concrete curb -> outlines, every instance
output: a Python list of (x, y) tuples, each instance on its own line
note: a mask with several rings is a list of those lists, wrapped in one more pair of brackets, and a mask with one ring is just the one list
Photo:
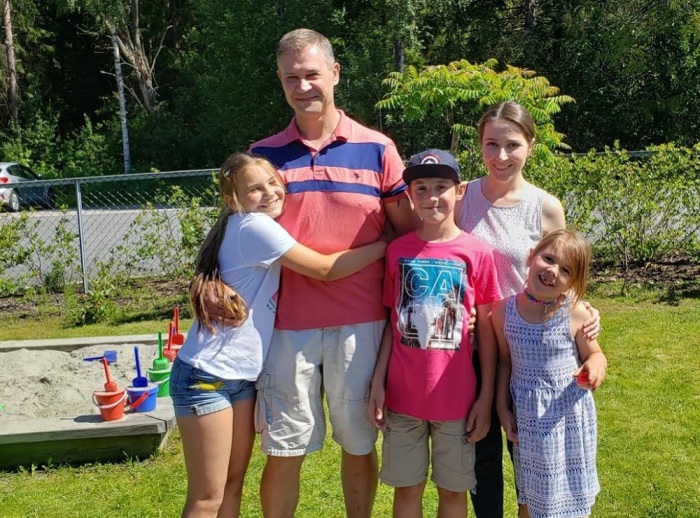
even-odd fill
[(0, 352), (7, 351), (12, 351), (21, 349), (38, 350), (56, 350), (68, 352), (84, 347), (96, 345), (103, 346), (127, 344), (144, 345), (157, 345), (157, 334), (113, 336), (93, 337), (83, 337), (59, 339), (35, 340), (24, 340), (0, 341)]

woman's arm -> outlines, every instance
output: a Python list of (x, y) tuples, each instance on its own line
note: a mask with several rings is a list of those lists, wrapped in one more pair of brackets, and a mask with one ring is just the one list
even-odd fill
[(356, 273), (384, 256), (387, 244), (383, 241), (378, 241), (367, 245), (352, 249), (324, 255), (298, 243), (291, 247), (280, 259), (282, 265), (299, 273), (318, 280), (327, 281), (336, 280)]
[[(542, 212), (542, 227), (543, 235), (556, 230), (561, 229), (566, 227), (565, 214), (561, 202), (554, 196), (547, 194), (543, 201)], [(583, 331), (586, 337), (592, 340), (596, 338), (602, 330), (600, 322), (600, 314), (598, 310), (590, 305), (588, 302), (584, 302), (591, 315), (583, 325)]]
[(547, 194), (544, 198), (542, 206), (542, 232), (544, 235), (555, 230), (566, 228), (565, 212), (561, 203), (557, 198), (547, 193)]

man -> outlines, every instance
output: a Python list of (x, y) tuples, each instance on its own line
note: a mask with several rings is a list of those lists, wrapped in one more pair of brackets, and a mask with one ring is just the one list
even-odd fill
[[(265, 517), (293, 517), (298, 500), (300, 471), (305, 455), (322, 448), (326, 429), (322, 396), (325, 392), (335, 441), (343, 448), (341, 474), (347, 517), (370, 517), (377, 484), (376, 432), (367, 420), (367, 397), (386, 316), (381, 300), (383, 266), (378, 262), (355, 275), (339, 281), (322, 283), (284, 269), (282, 276), (276, 326), (266, 363), (260, 378), (256, 426), (262, 435), (262, 449), (268, 456), (262, 479), (261, 498)], [(403, 163), (392, 140), (355, 122), (334, 106), (334, 88), (338, 84), (340, 68), (328, 38), (314, 31), (300, 28), (285, 35), (277, 45), (278, 77), (295, 116), (284, 131), (252, 145), (249, 152), (266, 157), (279, 168), (287, 187), (285, 210), (278, 220), (299, 242), (325, 254), (379, 240), (387, 219), (400, 235), (416, 227), (417, 220), (406, 197), (402, 179)]]

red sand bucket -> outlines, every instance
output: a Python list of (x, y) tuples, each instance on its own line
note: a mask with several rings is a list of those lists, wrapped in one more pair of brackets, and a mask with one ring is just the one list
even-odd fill
[(124, 389), (114, 392), (94, 391), (92, 396), (93, 402), (100, 410), (100, 413), (103, 421), (113, 421), (121, 419), (124, 414), (126, 395), (126, 390)]

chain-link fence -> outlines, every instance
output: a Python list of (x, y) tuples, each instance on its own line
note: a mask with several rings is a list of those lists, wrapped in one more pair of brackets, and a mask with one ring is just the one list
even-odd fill
[[(45, 180), (2, 184), (1, 188), (18, 192), (23, 203), (17, 212), (10, 212), (14, 207), (5, 206), (0, 218), (0, 291), (11, 292), (22, 286), (42, 286), (51, 290), (61, 290), (67, 283), (80, 282), (87, 293), (91, 281), (100, 277), (106, 277), (159, 274), (187, 275), (192, 271), (196, 254), (206, 232), (218, 214), (219, 196), (213, 170), (194, 170), (57, 180)], [(49, 197), (38, 198), (27, 194), (38, 190), (51, 193)]]
[[(0, 184), (0, 200), (10, 188), (24, 192), (35, 187), (45, 195), (35, 199), (37, 207), (20, 207), (18, 212), (0, 212), (0, 294), (15, 293), (27, 286), (38, 286), (50, 291), (62, 291), (64, 287), (78, 283), (87, 292), (92, 283), (93, 291), (117, 293), (120, 281), (136, 276), (166, 274), (168, 278), (190, 278), (197, 254), (208, 229), (217, 216), (220, 199), (214, 170), (197, 170), (30, 182)], [(564, 202), (568, 223), (583, 232), (594, 245), (597, 261), (627, 266), (651, 263), (667, 257), (687, 257), (700, 260), (700, 145), (695, 148), (662, 147), (653, 153), (631, 153), (609, 149), (600, 154), (563, 158), (540, 168), (529, 164), (527, 174), (532, 181)], [(20, 202), (32, 197), (22, 196)]]

